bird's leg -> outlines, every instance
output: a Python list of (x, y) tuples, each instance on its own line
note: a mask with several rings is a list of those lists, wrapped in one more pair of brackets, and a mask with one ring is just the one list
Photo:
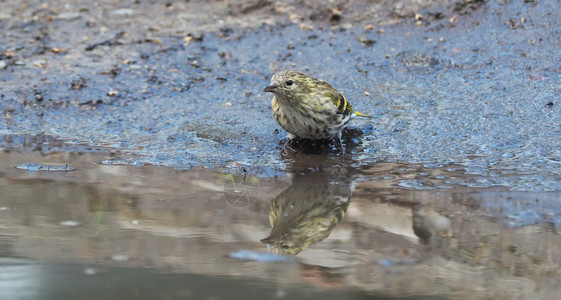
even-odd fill
[(293, 155), (294, 154), (298, 152), (293, 148), (291, 144), (294, 140), (295, 139), (289, 139), (284, 145), (283, 149), (281, 150), (281, 154)]
[(345, 149), (342, 141), (342, 133), (340, 130), (337, 135), (337, 138), (339, 142), (340, 146), (340, 154), (342, 157), (345, 153)]
[(288, 140), (284, 145), (282, 151), (281, 149), (281, 154), (285, 154), (290, 155), (296, 154), (298, 152), (292, 147), (292, 143), (297, 140), (297, 137), (294, 135), (290, 133), (288, 135)]

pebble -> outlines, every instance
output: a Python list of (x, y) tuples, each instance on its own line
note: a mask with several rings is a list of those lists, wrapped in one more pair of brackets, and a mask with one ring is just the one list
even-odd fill
[(7, 67), (7, 63), (5, 61), (1, 60), (0, 61), (0, 69), (5, 69)]
[(33, 65), (37, 67), (44, 68), (46, 67), (46, 61), (44, 60), (36, 60), (32, 62)]
[(81, 18), (81, 14), (76, 12), (62, 12), (55, 17), (55, 19), (60, 20), (73, 20)]
[(118, 9), (111, 12), (112, 15), (119, 16), (130, 17), (135, 15), (135, 11), (132, 9), (124, 8), (122, 9)]

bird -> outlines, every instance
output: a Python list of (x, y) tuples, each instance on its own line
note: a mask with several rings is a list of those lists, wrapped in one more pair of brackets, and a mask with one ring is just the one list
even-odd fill
[(346, 127), (354, 113), (358, 115), (366, 116), (354, 111), (350, 102), (338, 91), (326, 81), (319, 79), (313, 78), (300, 71), (294, 70), (283, 70), (273, 75), (269, 86), (265, 87), (263, 91), (273, 93), (272, 106), (273, 114), (278, 124), (289, 133), (289, 139), (284, 146), (283, 151), (287, 149), (294, 151), (289, 145), (296, 138), (311, 140), (317, 140), (337, 138), (339, 142), (341, 155), (345, 152), (341, 137), (342, 130)]

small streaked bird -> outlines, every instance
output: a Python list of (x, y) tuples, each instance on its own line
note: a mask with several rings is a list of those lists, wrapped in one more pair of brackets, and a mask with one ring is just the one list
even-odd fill
[(337, 137), (341, 147), (340, 152), (345, 153), (341, 138), (341, 133), (350, 120), (353, 113), (353, 107), (342, 94), (325, 81), (313, 78), (299, 71), (293, 70), (285, 70), (272, 75), (271, 83), (262, 91), (273, 93), (272, 107), (275, 119), (282, 128), (289, 132), (290, 138), (283, 150), (290, 149), (290, 142), (295, 138), (314, 140), (329, 139)]

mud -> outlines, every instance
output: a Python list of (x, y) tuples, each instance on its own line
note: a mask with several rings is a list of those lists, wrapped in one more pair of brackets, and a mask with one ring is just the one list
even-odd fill
[[(514, 170), (535, 183), (519, 185), (518, 180), (500, 183), (517, 190), (557, 190), (559, 151), (559, 110), (555, 100), (559, 93), (559, 51), (552, 51), (558, 42), (557, 2), (434, 2), (411, 1), (370, 4), (354, 1), (326, 5), (320, 2), (220, 2), (90, 4), (86, 2), (27, 4), (5, 1), (2, 22), (2, 60), (7, 65), (0, 72), (2, 90), (3, 134), (51, 135), (73, 142), (113, 148), (140, 156), (141, 162), (183, 168), (203, 165), (213, 167), (236, 163), (251, 167), (255, 173), (272, 174), (286, 166), (278, 151), (286, 135), (271, 117), (269, 96), (261, 92), (272, 74), (281, 69), (296, 68), (328, 80), (345, 94), (358, 110), (374, 116), (374, 120), (356, 120), (351, 124), (365, 133), (358, 138), (359, 145), (349, 152), (349, 158), (361, 165), (384, 161), (406, 161), (441, 167), (453, 163), (462, 165), (467, 173), (488, 177), (503, 169)], [(195, 13), (204, 8), (217, 13), (204, 15)]]

